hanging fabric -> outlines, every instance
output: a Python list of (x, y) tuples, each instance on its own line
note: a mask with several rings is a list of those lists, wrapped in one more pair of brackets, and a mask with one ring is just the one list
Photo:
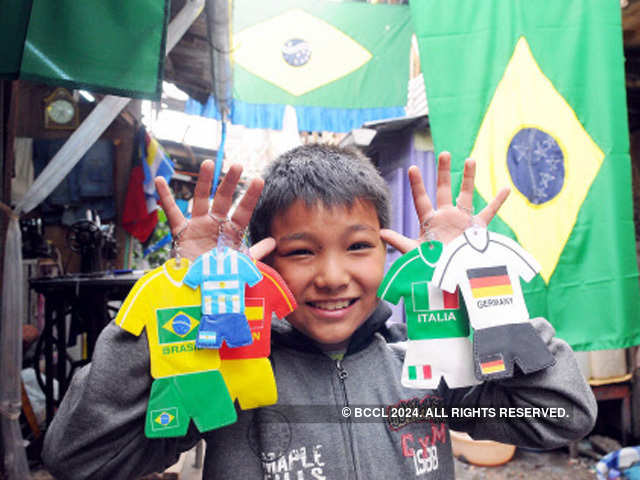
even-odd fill
[[(21, 237), (19, 218), (21, 214), (31, 211), (51, 193), (127, 104), (131, 99), (107, 95), (93, 110), (42, 172), (10, 215), (4, 253), (3, 278), (12, 280), (3, 282), (2, 301), (2, 330), (0, 330), (0, 423), (5, 454), (5, 468), (10, 480), (21, 480), (30, 478), (19, 422), (19, 416), (21, 405), (21, 393), (19, 381), (22, 361), (21, 324), (22, 301), (23, 297)], [(169, 25), (166, 48), (167, 53), (173, 48), (202, 11), (204, 0), (190, 0)]]

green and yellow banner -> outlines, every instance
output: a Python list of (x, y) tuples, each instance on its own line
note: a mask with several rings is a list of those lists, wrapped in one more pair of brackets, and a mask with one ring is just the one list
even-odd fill
[(523, 285), (530, 315), (547, 317), (557, 329), (558, 335), (579, 350), (619, 348), (640, 344), (640, 301), (632, 208), (629, 147), (624, 75), (620, 3), (616, 0), (509, 0), (469, 0), (452, 3), (436, 0), (410, 0), (426, 86), (431, 126), (436, 148), (452, 152), (454, 188), (458, 188), (464, 159), (471, 157), (477, 161), (475, 207), (478, 211), (505, 185), (512, 189), (508, 199), (489, 229), (513, 237), (540, 262), (543, 271), (529, 284)]

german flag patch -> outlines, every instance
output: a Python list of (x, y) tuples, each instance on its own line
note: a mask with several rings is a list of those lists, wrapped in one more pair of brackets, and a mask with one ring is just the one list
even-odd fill
[(496, 354), (485, 357), (480, 363), (481, 372), (483, 375), (487, 375), (504, 372), (506, 368), (502, 354)]

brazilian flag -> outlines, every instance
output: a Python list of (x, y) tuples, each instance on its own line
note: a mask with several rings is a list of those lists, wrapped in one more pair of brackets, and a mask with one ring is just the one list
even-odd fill
[(88, 0), (0, 0), (0, 78), (19, 78), (72, 88), (85, 88), (91, 91), (126, 96), (159, 99), (161, 92), (166, 32), (169, 13), (169, 0), (138, 0), (116, 1)]
[(197, 335), (197, 329), (201, 315), (201, 305), (188, 306), (157, 309), (156, 314), (158, 338), (159, 345), (167, 345), (175, 343), (194, 342)]
[(411, 0), (410, 4), (425, 80), (433, 138), (438, 150), (449, 150), (452, 154), (454, 188), (458, 189), (464, 158), (473, 157), (477, 164), (475, 210), (481, 209), (503, 186), (511, 187), (511, 194), (489, 229), (514, 238), (541, 263), (542, 273), (524, 287), (530, 315), (547, 317), (555, 326), (558, 334), (578, 350), (621, 348), (640, 344), (640, 300), (634, 236), (620, 5), (618, 0), (471, 0), (452, 2), (437, 0)]
[(410, 9), (405, 5), (374, 5), (358, 2), (341, 2), (322, 0), (283, 0), (273, 1), (233, 0), (233, 98), (232, 121), (253, 128), (268, 128), (281, 129), (284, 106), (291, 105), (295, 109), (299, 130), (346, 132), (359, 127), (365, 122), (385, 118), (403, 116), (407, 98), (411, 33)]

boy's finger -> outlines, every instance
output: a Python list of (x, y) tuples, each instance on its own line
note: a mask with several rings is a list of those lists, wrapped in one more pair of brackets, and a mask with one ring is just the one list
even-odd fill
[(275, 250), (276, 242), (272, 237), (267, 237), (258, 242), (251, 247), (249, 251), (252, 258), (259, 260), (265, 257)]
[(414, 205), (420, 224), (426, 219), (433, 209), (430, 199), (426, 192), (420, 170), (415, 166), (411, 166), (408, 171), (409, 180), (413, 197)]
[(177, 229), (181, 228), (184, 223), (184, 216), (177, 206), (172, 193), (166, 181), (163, 177), (155, 177), (155, 184), (159, 197), (160, 204), (165, 213), (170, 226), (171, 232), (174, 233)]
[(485, 223), (487, 227), (499, 209), (504, 203), (510, 193), (510, 189), (504, 186), (492, 200), (478, 215)]
[(403, 254), (417, 247), (419, 244), (418, 242), (409, 238), (390, 229), (380, 229), (380, 235), (383, 241), (387, 242)]
[(456, 205), (467, 211), (472, 211), (473, 205), (473, 197), (476, 166), (475, 161), (471, 159), (467, 159), (464, 164), (463, 177), (461, 184), (460, 192), (456, 200)]
[(225, 175), (216, 192), (211, 210), (212, 213), (221, 218), (226, 218), (233, 201), (233, 195), (241, 175), (242, 171), (242, 166), (238, 164), (234, 164), (229, 169)]
[(193, 200), (192, 215), (194, 217), (202, 216), (207, 214), (209, 207), (209, 199), (214, 169), (214, 163), (208, 159), (201, 164), (196, 185), (195, 187)]
[(437, 204), (436, 208), (441, 209), (443, 206), (452, 205), (451, 185), (450, 162), (451, 158), (450, 153), (445, 151), (446, 152), (441, 152), (438, 158), (437, 184), (436, 193), (436, 200)]
[(250, 183), (248, 189), (240, 201), (231, 219), (236, 226), (241, 230), (245, 229), (249, 223), (254, 209), (258, 201), (264, 185), (264, 181), (261, 179), (253, 179)]

